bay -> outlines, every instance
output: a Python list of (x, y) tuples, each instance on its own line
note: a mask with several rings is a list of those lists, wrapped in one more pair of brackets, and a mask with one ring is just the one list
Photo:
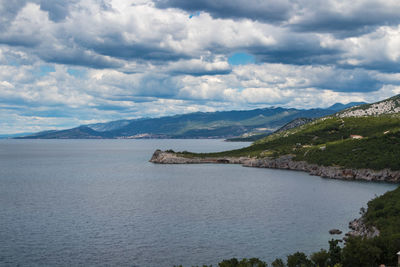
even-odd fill
[(330, 229), (338, 228), (346, 232), (349, 221), (359, 216), (358, 212), (372, 198), (396, 187), (391, 184), (341, 181), (311, 176), (305, 173), (281, 170), (246, 168), (236, 165), (158, 165), (147, 162), (156, 148), (202, 152), (227, 150), (247, 146), (249, 143), (231, 143), (220, 140), (0, 140), (0, 265), (5, 266), (161, 266), (214, 264), (228, 258), (258, 257), (269, 262), (300, 250), (308, 254), (327, 247)]

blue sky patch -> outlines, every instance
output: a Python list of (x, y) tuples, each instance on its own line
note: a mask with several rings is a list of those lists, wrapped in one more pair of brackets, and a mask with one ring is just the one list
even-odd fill
[(192, 13), (189, 15), (189, 19), (193, 19), (192, 18), (200, 15), (200, 12), (198, 11), (194, 13)]
[(230, 65), (242, 65), (251, 64), (255, 63), (255, 57), (247, 53), (241, 52), (237, 52), (239, 53), (235, 53), (227, 59)]
[(82, 70), (75, 69), (69, 68), (67, 69), (67, 73), (77, 78), (82, 78), (86, 75), (86, 71)]
[(46, 65), (42, 65), (41, 67), (40, 65), (40, 69), (39, 71), (36, 75), (41, 77), (44, 76), (45, 76), (52, 72), (55, 72), (55, 70), (54, 66)]

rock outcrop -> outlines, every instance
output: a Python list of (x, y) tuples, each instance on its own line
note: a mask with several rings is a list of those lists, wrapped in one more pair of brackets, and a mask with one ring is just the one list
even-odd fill
[(244, 164), (250, 158), (244, 157), (223, 157), (219, 158), (207, 157), (202, 158), (198, 157), (187, 157), (181, 156), (176, 153), (166, 151), (156, 150), (149, 162), (161, 164), (202, 164), (207, 163), (230, 164)]
[(363, 216), (360, 218), (352, 220), (354, 221), (349, 222), (349, 228), (352, 230), (346, 234), (347, 237), (352, 236), (358, 237), (373, 238), (379, 236), (380, 233), (378, 229), (374, 226), (367, 226), (364, 221), (364, 217)]
[(353, 169), (329, 166), (320, 166), (316, 164), (311, 164), (304, 161), (297, 161), (293, 160), (293, 156), (289, 155), (282, 156), (278, 158), (272, 158), (268, 157), (262, 158), (240, 157), (187, 157), (178, 153), (156, 150), (151, 158), (150, 162), (162, 164), (196, 164), (205, 163), (240, 164), (246, 167), (271, 168), (276, 169), (283, 169), (301, 171), (307, 172), (311, 175), (322, 176), (320, 177), (347, 180), (357, 180), (374, 181), (400, 183), (400, 171), (392, 171), (388, 169), (378, 170), (378, 171), (370, 169)]
[(371, 116), (375, 116), (385, 114), (394, 114), (400, 112), (400, 94), (390, 98), (382, 101), (370, 104), (366, 104), (346, 109), (336, 114), (336, 116), (343, 118), (346, 117), (352, 117)]
[(329, 229), (329, 234), (334, 235), (338, 235), (342, 234), (342, 231), (338, 229), (331, 229), (330, 231)]

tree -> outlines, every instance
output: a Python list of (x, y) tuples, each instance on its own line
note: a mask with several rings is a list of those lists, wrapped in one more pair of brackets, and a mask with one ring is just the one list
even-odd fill
[(380, 257), (382, 251), (377, 247), (373, 244), (373, 240), (365, 239), (358, 237), (352, 237), (347, 240), (346, 245), (343, 250), (343, 263), (342, 261), (344, 267), (369, 267), (376, 266), (379, 264), (378, 260)]
[(267, 267), (267, 264), (257, 258), (253, 258), (247, 259), (245, 258), (240, 261), (240, 262), (235, 258), (233, 258), (229, 260), (224, 260), (221, 262), (220, 262), (218, 266), (221, 267)]
[(233, 258), (229, 260), (224, 260), (217, 265), (220, 267), (237, 267), (239, 263), (239, 261), (235, 258)]
[(312, 254), (310, 258), (315, 266), (320, 267), (326, 267), (328, 263), (329, 258), (329, 254), (326, 250), (322, 249), (318, 252), (316, 252)]
[(282, 259), (278, 258), (276, 259), (271, 263), (272, 267), (285, 267), (285, 265)]
[(336, 264), (341, 263), (342, 259), (342, 250), (340, 246), (338, 244), (340, 240), (335, 240), (333, 239), (329, 241), (329, 260), (328, 265), (333, 266)]
[(305, 267), (312, 266), (312, 264), (311, 262), (304, 253), (300, 252), (296, 252), (296, 253), (287, 256), (287, 266), (290, 267)]

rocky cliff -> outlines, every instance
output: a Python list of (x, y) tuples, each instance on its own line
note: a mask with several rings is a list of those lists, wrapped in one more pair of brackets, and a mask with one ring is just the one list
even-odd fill
[(195, 164), (208, 163), (231, 164), (241, 164), (242, 166), (249, 167), (268, 168), (294, 170), (307, 172), (311, 175), (315, 175), (328, 178), (347, 180), (357, 180), (374, 181), (400, 183), (400, 171), (392, 171), (388, 169), (378, 170), (378, 171), (370, 169), (353, 169), (328, 166), (321, 166), (314, 164), (310, 164), (304, 161), (297, 161), (293, 160), (293, 156), (289, 155), (282, 156), (278, 158), (272, 158), (268, 157), (262, 158), (236, 157), (222, 157), (218, 158), (214, 157), (186, 157), (182, 154), (178, 153), (156, 150), (150, 160), (151, 163), (168, 164)]
[(363, 215), (361, 218), (355, 219), (350, 222), (349, 223), (349, 228), (352, 230), (347, 233), (346, 234), (347, 237), (352, 236), (358, 237), (373, 238), (379, 236), (380, 232), (375, 226), (367, 226), (365, 222), (365, 218)]

